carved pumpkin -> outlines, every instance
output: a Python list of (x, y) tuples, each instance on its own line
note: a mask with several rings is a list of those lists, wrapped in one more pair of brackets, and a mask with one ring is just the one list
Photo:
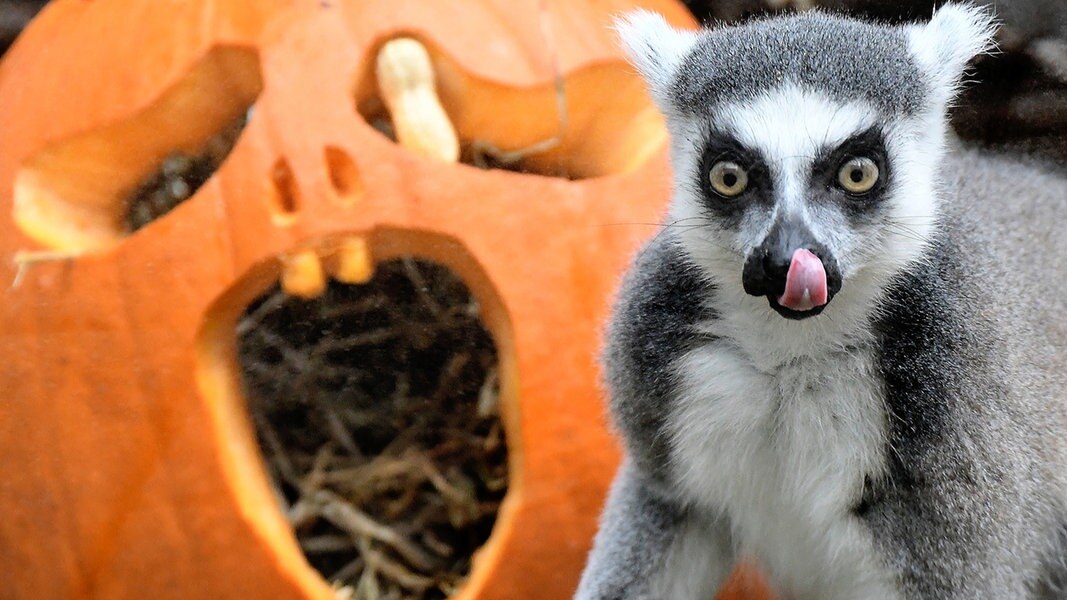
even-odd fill
[[(281, 278), (289, 290), (314, 295), (327, 275), (357, 281), (366, 278), (374, 263), (406, 254), (429, 258), (458, 273), (476, 296), (500, 353), (502, 398), (512, 482), (490, 539), (478, 554), (460, 598), (566, 598), (576, 584), (619, 453), (606, 427), (595, 362), (599, 333), (617, 278), (641, 240), (653, 234), (668, 193), (665, 132), (636, 75), (627, 67), (607, 25), (611, 14), (639, 4), (662, 12), (679, 25), (693, 22), (673, 0), (489, 1), (466, 4), (395, 0), (187, 1), (58, 0), (49, 6), (16, 44), (0, 71), (0, 281), (5, 282), (0, 312), (0, 473), (0, 598), (331, 598), (335, 593), (305, 561), (271, 492), (236, 378), (234, 322), (251, 301)], [(375, 59), (385, 42), (400, 35), (417, 39), (429, 50), (441, 105), (463, 147), (481, 139), (504, 151), (529, 147), (558, 133), (557, 76), (565, 96), (566, 119), (559, 144), (522, 158), (524, 169), (571, 178), (480, 169), (426, 156), (388, 140), (366, 121), (391, 107), (375, 78)], [(192, 151), (251, 107), (250, 119), (223, 165), (187, 201), (132, 233), (123, 224), (125, 197), (173, 151)]]

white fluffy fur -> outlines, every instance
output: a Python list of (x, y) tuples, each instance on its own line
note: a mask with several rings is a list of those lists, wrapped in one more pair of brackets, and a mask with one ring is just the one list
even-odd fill
[(651, 598), (677, 600), (707, 600), (714, 598), (721, 584), (732, 571), (735, 559), (734, 552), (728, 542), (728, 532), (719, 532), (697, 523), (690, 523), (671, 547), (664, 563), (667, 567), (655, 575), (651, 587)]
[(697, 39), (697, 33), (675, 29), (659, 14), (645, 10), (637, 10), (625, 14), (615, 21), (615, 28), (621, 42), (631, 61), (647, 82), (653, 98), (662, 110), (667, 111), (670, 104), (668, 89), (670, 81)]
[[(932, 109), (911, 119), (885, 122), (875, 110), (860, 101), (841, 105), (819, 94), (787, 84), (745, 104), (722, 107), (714, 124), (767, 157), (779, 196), (774, 212), (733, 232), (719, 227), (707, 214), (691, 176), (698, 172), (699, 148), (707, 123), (673, 120), (674, 166), (678, 175), (671, 220), (686, 224), (701, 222), (705, 226), (679, 229), (688, 253), (707, 278), (719, 284), (715, 303), (720, 317), (704, 327), (717, 340), (696, 350), (677, 368), (684, 389), (669, 422), (673, 438), (672, 464), (691, 502), (709, 511), (726, 510), (735, 526), (734, 536), (743, 549), (756, 555), (786, 590), (798, 597), (828, 599), (893, 599), (891, 576), (883, 571), (864, 529), (850, 511), (862, 493), (864, 472), (876, 474), (884, 470), (885, 413), (880, 379), (873, 372), (869, 323), (888, 278), (919, 257), (936, 224), (937, 202), (933, 172), (943, 153), (939, 135), (923, 135), (944, 127), (943, 111)], [(769, 308), (765, 299), (746, 295), (739, 280), (746, 255), (765, 237), (778, 211), (787, 211), (803, 220), (838, 259), (844, 278), (843, 289), (818, 319), (786, 321)], [(884, 127), (896, 179), (887, 200), (899, 228), (879, 224), (871, 232), (859, 232), (806, 202), (805, 188), (814, 156), (877, 123)]]
[(881, 568), (868, 534), (851, 511), (863, 491), (863, 473), (878, 473), (883, 467), (884, 413), (879, 380), (874, 376), (869, 352), (863, 349), (819, 358), (802, 359), (766, 372), (742, 349), (727, 341), (717, 341), (693, 351), (679, 367), (683, 392), (668, 421), (673, 440), (672, 467), (682, 482), (685, 498), (701, 511), (728, 511), (740, 549), (755, 555), (790, 596), (828, 600), (894, 599), (890, 576)]
[(910, 49), (919, 64), (934, 83), (935, 99), (940, 103), (948, 103), (956, 93), (966, 65), (974, 56), (992, 50), (995, 46), (993, 37), (997, 26), (990, 11), (972, 5), (958, 4), (947, 4), (936, 11), (929, 23), (911, 26), (909, 34)]

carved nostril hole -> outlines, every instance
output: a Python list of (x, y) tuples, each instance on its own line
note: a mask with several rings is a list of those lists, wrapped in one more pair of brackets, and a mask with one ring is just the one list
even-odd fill
[(299, 192), (293, 172), (287, 160), (281, 157), (275, 163), (271, 171), (272, 191), (270, 202), (270, 208), (276, 219), (287, 223), (293, 219), (299, 207)]
[(363, 183), (355, 163), (345, 151), (335, 146), (326, 146), (325, 151), (325, 162), (330, 182), (335, 194), (335, 199), (343, 206), (350, 207), (357, 203), (364, 191)]

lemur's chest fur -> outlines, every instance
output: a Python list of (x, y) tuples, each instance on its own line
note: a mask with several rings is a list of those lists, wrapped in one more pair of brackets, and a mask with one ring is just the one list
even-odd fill
[(871, 591), (871, 576), (881, 571), (868, 563), (873, 557), (868, 534), (853, 510), (862, 497), (865, 477), (879, 474), (883, 469), (886, 425), (882, 383), (874, 371), (871, 351), (856, 347), (822, 357), (797, 359), (773, 368), (761, 367), (730, 341), (714, 340), (694, 349), (682, 361), (677, 395), (668, 422), (671, 438), (671, 476), (681, 495), (690, 505), (728, 514), (739, 549), (756, 555), (787, 590), (798, 597), (820, 596), (849, 597), (848, 589)]

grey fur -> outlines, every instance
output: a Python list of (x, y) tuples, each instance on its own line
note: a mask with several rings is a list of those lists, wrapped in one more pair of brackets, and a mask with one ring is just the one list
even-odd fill
[(678, 109), (698, 112), (724, 100), (745, 100), (784, 81), (819, 90), (836, 99), (845, 100), (864, 98), (888, 112), (910, 114), (922, 106), (927, 94), (927, 87), (913, 58), (909, 55), (903, 30), (875, 25), (821, 12), (807, 12), (783, 18), (757, 20), (744, 27), (711, 30), (703, 34), (675, 76), (671, 90), (672, 98)]
[(624, 288), (644, 290), (642, 295), (624, 295), (620, 298), (608, 333), (609, 343), (605, 356), (608, 372), (609, 387), (613, 390), (613, 412), (631, 447), (631, 457), (641, 472), (658, 481), (665, 480), (668, 456), (667, 437), (663, 432), (676, 378), (670, 367), (699, 342), (702, 337), (692, 326), (715, 315), (706, 298), (707, 284), (702, 282), (696, 269), (684, 260), (681, 249), (672, 235), (664, 232), (638, 256), (625, 284)]
[[(678, 503), (654, 480), (646, 479), (642, 470), (624, 463), (612, 489), (611, 498), (602, 518), (604, 524), (599, 543), (606, 550), (594, 556), (589, 568), (602, 575), (586, 584), (586, 594), (590, 597), (606, 599), (655, 600), (666, 598), (662, 578), (666, 562), (684, 560), (695, 550), (686, 544), (686, 537), (713, 540), (710, 545), (697, 552), (695, 564), (706, 574), (708, 583), (701, 592), (689, 591), (710, 599), (715, 590), (711, 583), (727, 574), (733, 559), (733, 549), (723, 523), (712, 520), (704, 520)], [(629, 519), (636, 514), (642, 517), (625, 528), (613, 525)], [(722, 571), (716, 576), (710, 576), (708, 569)]]
[[(1067, 385), (1067, 329), (1064, 325), (1067, 294), (1067, 236), (1062, 235), (1067, 205), (1067, 182), (1053, 171), (1017, 158), (960, 150), (946, 162), (946, 212), (942, 239), (929, 251), (928, 262), (898, 277), (877, 327), (882, 339), (881, 369), (886, 379), (888, 408), (894, 416), (888, 442), (893, 449), (890, 473), (865, 517), (891, 564), (902, 574), (906, 598), (1028, 597), (1028, 588), (1056, 574), (1045, 569), (1062, 560), (1059, 533), (1064, 523), (1067, 423), (1063, 400)], [(998, 290), (1005, 295), (989, 303), (989, 290)]]
[[(934, 178), (939, 216), (917, 253), (884, 279), (845, 277), (842, 302), (864, 302), (857, 324), (826, 344), (817, 340), (846, 310), (831, 302), (825, 313), (797, 323), (751, 307), (731, 287), (741, 284), (719, 270), (732, 249), (707, 266), (688, 241), (740, 235), (707, 209), (690, 222), (669, 226), (642, 250), (623, 284), (608, 333), (604, 360), (613, 416), (629, 456), (614, 485), (577, 599), (703, 599), (725, 579), (736, 553), (753, 552), (785, 596), (794, 600), (875, 599), (1067, 598), (1067, 344), (1067, 179), (1061, 169), (1017, 156), (957, 147), (929, 155), (940, 162), (932, 176), (899, 171), (918, 164), (891, 157), (898, 169), (885, 202), (900, 202), (926, 176)], [(758, 73), (777, 73), (796, 86), (847, 103), (855, 93), (880, 110), (879, 128), (931, 109), (934, 96), (947, 102), (949, 80), (931, 81), (906, 57), (879, 63), (886, 73), (858, 75), (846, 86), (833, 83), (843, 67), (837, 60), (795, 57), (824, 52), (832, 31), (861, 64), (876, 63), (894, 50), (879, 45), (904, 30), (863, 25), (818, 15), (767, 21), (723, 33), (712, 47), (713, 34), (702, 34), (674, 80), (668, 122), (685, 112), (713, 119), (725, 94), (732, 106), (784, 82)], [(811, 346), (763, 357), (758, 332), (736, 328), (741, 322), (812, 336)], [(699, 138), (675, 139), (675, 170), (705, 168), (686, 154), (701, 151)], [(891, 210), (871, 211), (867, 246), (887, 244)], [(685, 185), (700, 173), (676, 172), (676, 204), (696, 193)], [(825, 204), (807, 185), (802, 188), (816, 221), (826, 221)], [(814, 486), (827, 481), (826, 502), (791, 467), (812, 469)], [(729, 80), (716, 80), (704, 64), (735, 64)], [(869, 27), (878, 43), (855, 45), (848, 36)], [(756, 466), (742, 474), (756, 483), (729, 480), (732, 464)], [(823, 228), (826, 236), (858, 225), (840, 219)], [(870, 255), (841, 251), (858, 265)], [(943, 136), (935, 126), (912, 136)], [(879, 286), (865, 295), (854, 290), (864, 284)], [(689, 131), (675, 121), (671, 134)], [(728, 92), (723, 81), (740, 82)]]

